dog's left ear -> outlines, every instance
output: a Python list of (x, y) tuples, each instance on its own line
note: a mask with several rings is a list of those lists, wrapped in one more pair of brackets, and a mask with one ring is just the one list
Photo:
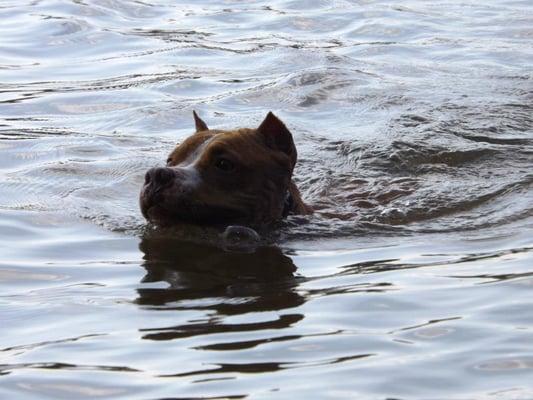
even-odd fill
[(280, 151), (288, 155), (291, 161), (293, 169), (296, 162), (297, 154), (292, 135), (283, 122), (279, 119), (271, 112), (269, 112), (266, 117), (257, 129), (257, 132), (263, 136), (268, 147), (274, 150)]
[(193, 113), (195, 124), (196, 132), (199, 132), (209, 130), (208, 126), (207, 125), (197, 114), (193, 109)]

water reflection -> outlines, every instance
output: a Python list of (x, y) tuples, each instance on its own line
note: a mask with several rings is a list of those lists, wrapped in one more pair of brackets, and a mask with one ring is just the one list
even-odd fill
[(146, 235), (141, 239), (140, 248), (144, 255), (143, 267), (147, 270), (141, 284), (160, 282), (168, 283), (168, 287), (140, 287), (137, 291), (139, 296), (135, 302), (144, 308), (170, 310), (209, 310), (209, 319), (203, 322), (143, 330), (145, 339), (156, 340), (168, 340), (206, 334), (226, 332), (236, 332), (286, 328), (303, 319), (303, 315), (295, 313), (280, 315), (266, 321), (231, 324), (221, 322), (221, 316), (243, 314), (253, 312), (283, 310), (296, 307), (304, 303), (305, 298), (296, 291), (299, 279), (295, 275), (296, 267), (290, 258), (283, 254), (280, 248), (273, 246), (263, 246), (250, 253), (228, 252), (212, 244), (204, 243), (200, 244), (169, 236)]
[[(217, 1), (9, 1), (0, 1), (0, 281), (1, 332), (0, 399), (71, 398), (264, 398), (268, 397), (329, 398), (532, 398), (533, 353), (531, 349), (533, 286), (531, 227), (533, 214), (531, 49), (533, 2), (413, 1), (397, 2), (280, 0), (273, 2)], [(250, 254), (227, 253), (212, 245), (190, 243), (161, 235), (142, 238), (143, 261), (136, 246), (145, 223), (137, 207), (137, 195), (146, 169), (161, 164), (172, 147), (191, 133), (191, 113), (194, 108), (220, 128), (254, 126), (266, 110), (280, 113), (295, 136), (299, 157), (295, 176), (306, 200), (316, 206), (316, 215), (284, 224), (275, 240), (296, 251), (291, 260), (274, 247), (262, 247)]]

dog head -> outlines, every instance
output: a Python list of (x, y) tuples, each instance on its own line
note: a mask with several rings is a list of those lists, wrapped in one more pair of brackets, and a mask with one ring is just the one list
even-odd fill
[(151, 168), (146, 174), (145, 181), (140, 196), (140, 204), (143, 215), (150, 221), (160, 225), (167, 225), (182, 222), (205, 224), (241, 224), (253, 226), (262, 226), (281, 219), (284, 215), (293, 170), (297, 159), (297, 155), (292, 136), (284, 124), (271, 111), (257, 129), (210, 130), (194, 111), (196, 132), (175, 148), (168, 157), (166, 167)]

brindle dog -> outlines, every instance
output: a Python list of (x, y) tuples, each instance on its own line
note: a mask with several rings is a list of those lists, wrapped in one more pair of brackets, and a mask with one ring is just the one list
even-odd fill
[(181, 222), (200, 224), (234, 224), (261, 227), (280, 220), (290, 214), (309, 214), (313, 210), (303, 202), (292, 177), (297, 158), (297, 154), (292, 135), (283, 122), (270, 112), (257, 129), (244, 128), (232, 130), (209, 129), (205, 122), (193, 111), (196, 128), (196, 132), (173, 150), (168, 158), (166, 167), (151, 168), (146, 174), (140, 197), (140, 204), (143, 215), (150, 221), (160, 225), (169, 225)]

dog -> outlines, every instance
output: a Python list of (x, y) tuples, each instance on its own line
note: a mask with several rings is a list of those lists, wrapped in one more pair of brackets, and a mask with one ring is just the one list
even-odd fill
[(176, 147), (169, 156), (165, 167), (155, 167), (147, 171), (140, 195), (140, 207), (145, 219), (157, 225), (166, 226), (178, 223), (189, 223), (206, 225), (243, 225), (253, 227), (264, 227), (279, 221), (291, 214), (312, 214), (312, 208), (304, 203), (292, 177), (297, 158), (297, 154), (292, 135), (283, 122), (270, 111), (257, 129), (244, 128), (232, 130), (209, 129), (206, 123), (193, 111), (196, 132)]

